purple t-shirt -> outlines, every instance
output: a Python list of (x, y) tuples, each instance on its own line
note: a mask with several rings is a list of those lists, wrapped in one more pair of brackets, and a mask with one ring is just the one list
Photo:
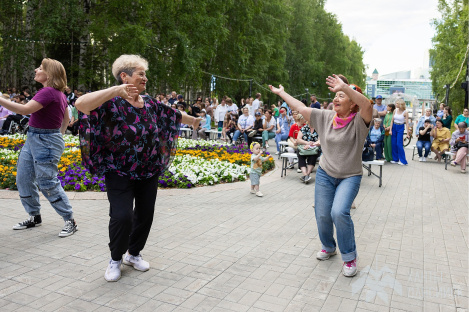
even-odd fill
[(38, 93), (34, 96), (32, 100), (39, 102), (43, 107), (43, 108), (31, 114), (29, 125), (32, 127), (43, 129), (58, 129), (61, 127), (64, 116), (65, 110), (67, 106), (67, 101), (64, 93), (54, 88), (50, 87), (45, 87), (38, 91)]

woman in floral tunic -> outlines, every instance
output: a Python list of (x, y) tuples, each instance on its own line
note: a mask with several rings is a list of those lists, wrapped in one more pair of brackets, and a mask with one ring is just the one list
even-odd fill
[(121, 275), (121, 263), (133, 266), (136, 270), (147, 271), (150, 267), (149, 263), (143, 260), (140, 251), (144, 248), (152, 223), (157, 192), (158, 178), (169, 166), (171, 158), (175, 151), (180, 123), (191, 124), (197, 129), (199, 120), (159, 103), (154, 98), (139, 95), (146, 89), (147, 78), (145, 73), (149, 66), (146, 60), (137, 55), (122, 55), (113, 63), (112, 71), (119, 85), (84, 95), (77, 100), (75, 106), (82, 113), (80, 117), (80, 141), (84, 165), (93, 173), (105, 177), (108, 199), (110, 203), (110, 216), (109, 229), (111, 258), (104, 277), (108, 281), (117, 281)]

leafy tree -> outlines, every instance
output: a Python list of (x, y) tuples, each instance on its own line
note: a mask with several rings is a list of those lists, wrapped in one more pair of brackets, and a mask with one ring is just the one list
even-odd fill
[(459, 0), (454, 0), (451, 2), (443, 0), (439, 0), (438, 8), (441, 15), (441, 19), (436, 19), (432, 22), (437, 32), (433, 38), (433, 47), (430, 51), (430, 55), (433, 65), (431, 71), (432, 87), (434, 94), (441, 94), (445, 92), (444, 85), (455, 82), (454, 87), (450, 90), (449, 103), (450, 107), (452, 107), (454, 116), (461, 113), (464, 105), (464, 91), (461, 87), (461, 83), (465, 80), (465, 76), (466, 62), (463, 66), (463, 70), (456, 82), (455, 80), (460, 70), (461, 64), (464, 60), (468, 45), (468, 25), (469, 21), (468, 14), (469, 9), (467, 1)]

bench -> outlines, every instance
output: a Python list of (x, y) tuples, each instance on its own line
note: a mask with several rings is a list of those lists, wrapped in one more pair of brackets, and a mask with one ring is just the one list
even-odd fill
[[(445, 153), (446, 157), (445, 158), (445, 170), (447, 170), (447, 164), (451, 162), (452, 156), (455, 156), (456, 154), (454, 152), (448, 151), (446, 152)], [(469, 157), (469, 154), (467, 154), (466, 157)]]
[(288, 142), (286, 141), (280, 141), (279, 144), (280, 150), (279, 154), (279, 158), (280, 160), (280, 155), (286, 152), (286, 147), (288, 146)]
[[(385, 162), (381, 160), (373, 160), (371, 161), (362, 161), (362, 165), (368, 172), (368, 176), (372, 175), (372, 174), (379, 179), (379, 187), (383, 186), (382, 185), (382, 166), (383, 166)], [(379, 175), (372, 171), (371, 167), (372, 165), (376, 165), (379, 166)]]
[(293, 157), (291, 158), (297, 159), (298, 157), (296, 153), (291, 153), (285, 152), (279, 155), (279, 156), (282, 160), (282, 164), (281, 177), (283, 177), (285, 173), (285, 177), (286, 175), (288, 161), (288, 158)]
[(223, 131), (218, 131), (217, 129), (213, 129), (213, 130), (206, 131), (207, 134), (208, 132), (208, 136), (209, 140), (216, 140), (218, 139), (218, 135), (223, 133), (221, 132)]
[(190, 128), (181, 128), (179, 129), (182, 133), (181, 137), (184, 137), (188, 139), (191, 138), (192, 129)]
[[(413, 145), (412, 158), (412, 160), (414, 160), (414, 156), (417, 155), (418, 155), (418, 151), (416, 145)], [(431, 154), (432, 154), (431, 150), (428, 155), (429, 159)]]

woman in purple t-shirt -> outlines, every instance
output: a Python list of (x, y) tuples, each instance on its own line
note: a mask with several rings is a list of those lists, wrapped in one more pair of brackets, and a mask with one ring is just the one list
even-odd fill
[(41, 217), (38, 187), (56, 211), (64, 220), (66, 224), (58, 236), (63, 237), (72, 235), (78, 228), (73, 218), (72, 208), (57, 176), (58, 172), (58, 163), (64, 150), (64, 141), (62, 136), (68, 124), (69, 119), (66, 99), (63, 92), (67, 83), (66, 73), (62, 64), (56, 60), (44, 58), (40, 67), (35, 70), (35, 80), (44, 86), (29, 102), (23, 105), (0, 99), (0, 105), (13, 112), (23, 115), (31, 114), (27, 139), (18, 158), (16, 182), (22, 204), (30, 217), (26, 220), (15, 225), (13, 230), (20, 230), (40, 226), (42, 222)]

